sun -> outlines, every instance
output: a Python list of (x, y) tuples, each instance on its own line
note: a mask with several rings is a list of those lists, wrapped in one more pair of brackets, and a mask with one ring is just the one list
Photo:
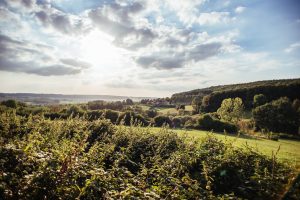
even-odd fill
[(94, 66), (98, 67), (110, 65), (114, 63), (118, 60), (121, 59), (121, 53), (119, 48), (115, 47), (112, 43), (114, 39), (114, 38), (110, 36), (99, 31), (93, 31), (83, 38), (82, 37), (80, 50), (82, 58)]

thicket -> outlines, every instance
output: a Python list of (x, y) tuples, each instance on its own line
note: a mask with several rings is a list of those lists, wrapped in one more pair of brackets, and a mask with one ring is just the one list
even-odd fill
[(167, 129), (162, 129), (154, 133), (148, 128), (117, 126), (106, 120), (89, 121), (79, 117), (53, 120), (47, 119), (40, 115), (18, 116), (15, 111), (5, 111), (0, 114), (0, 199), (230, 199), (278, 199), (282, 196), (289, 179), (292, 175), (290, 167), (277, 162), (276, 157), (269, 158), (260, 154), (249, 147), (244, 149), (234, 148), (232, 144), (219, 141), (213, 135), (209, 135), (201, 141), (194, 141), (186, 140)]
[(256, 107), (253, 111), (253, 118), (257, 127), (260, 129), (265, 129), (265, 130), (279, 133), (282, 132), (282, 133), (297, 134), (300, 126), (300, 112), (297, 112), (296, 107), (293, 106), (293, 105), (288, 98), (280, 98), (280, 99), (272, 101), (272, 102)]
[(237, 127), (233, 124), (229, 122), (223, 121), (213, 117), (209, 114), (204, 114), (198, 118), (196, 125), (195, 123), (195, 128), (203, 130), (214, 131), (218, 132), (222, 132), (235, 133), (237, 132)]
[(133, 105), (133, 101), (130, 99), (126, 99), (125, 101), (121, 101), (109, 102), (101, 100), (93, 101), (87, 103), (88, 109), (93, 110), (97, 110), (108, 109), (121, 111), (122, 110), (128, 106)]

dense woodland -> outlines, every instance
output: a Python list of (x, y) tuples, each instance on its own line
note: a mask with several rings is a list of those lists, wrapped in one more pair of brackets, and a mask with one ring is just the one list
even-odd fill
[(171, 102), (176, 103), (190, 104), (194, 101), (195, 104), (199, 104), (205, 112), (213, 112), (217, 110), (220, 106), (223, 99), (230, 98), (240, 97), (243, 101), (246, 109), (252, 108), (253, 97), (257, 94), (263, 94), (267, 97), (268, 101), (272, 101), (281, 97), (287, 97), (291, 100), (300, 99), (300, 79), (288, 79), (286, 80), (280, 80), (262, 81), (240, 84), (217, 86), (201, 89), (194, 90), (186, 92), (178, 93), (171, 96)]

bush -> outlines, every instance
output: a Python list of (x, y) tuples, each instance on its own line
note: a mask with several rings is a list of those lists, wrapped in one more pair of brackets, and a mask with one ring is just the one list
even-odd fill
[(220, 121), (222, 120), (215, 119), (208, 114), (205, 114), (198, 119), (196, 127), (200, 129), (207, 130), (213, 130), (218, 132), (222, 132), (225, 131), (229, 133), (236, 133), (237, 131), (237, 129), (235, 125), (228, 122)]
[(157, 116), (157, 110), (153, 109), (149, 109), (151, 110), (147, 110), (146, 113), (148, 117), (153, 118)]
[(267, 103), (267, 99), (265, 95), (261, 94), (258, 94), (254, 96), (253, 101), (253, 106), (255, 107), (263, 105)]
[(109, 119), (112, 123), (116, 124), (119, 116), (119, 112), (117, 111), (107, 109), (107, 110), (104, 111), (104, 117), (105, 119)]
[(159, 115), (161, 116), (156, 116), (154, 119), (154, 125), (157, 127), (162, 127), (164, 125), (169, 125), (167, 126), (172, 127), (172, 122), (168, 116)]
[(87, 111), (87, 118), (91, 121), (97, 120), (103, 118), (104, 113), (103, 110), (94, 110), (90, 111)]
[(265, 129), (269, 131), (280, 133), (280, 132), (292, 134), (297, 134), (299, 125), (299, 113), (297, 113), (297, 111), (293, 109), (292, 105), (288, 98), (281, 98), (279, 99), (271, 102), (261, 106), (256, 107), (253, 111), (253, 116), (256, 126), (261, 129)]
[(182, 123), (181, 117), (173, 117), (172, 120), (172, 124), (174, 128), (181, 128), (183, 124)]
[(107, 137), (111, 137), (114, 133), (115, 132), (115, 128), (109, 121), (105, 120), (99, 120), (92, 122), (92, 123), (89, 128), (90, 133), (89, 134), (87, 140), (87, 149), (88, 149), (97, 141), (103, 140), (103, 138)]
[(17, 101), (15, 100), (5, 100), (7, 101), (2, 101), (1, 104), (7, 106), (5, 107), (13, 108), (17, 108)]
[[(208, 135), (200, 141), (193, 141), (182, 138), (175, 133), (165, 128), (155, 131), (149, 128), (117, 126), (106, 120), (89, 121), (83, 118), (74, 118), (50, 120), (39, 116), (32, 116), (24, 117), (16, 115), (14, 111), (0, 114), (1, 127), (0, 142), (0, 199), (158, 199), (279, 199), (292, 179), (291, 168), (277, 162), (276, 157), (270, 158), (249, 147), (243, 149), (234, 147), (231, 143), (221, 141), (212, 135)], [(26, 137), (13, 137), (8, 141), (6, 137), (12, 133), (19, 135), (26, 129)]]
[(197, 124), (197, 118), (190, 117), (186, 118), (188, 117), (183, 118), (185, 119), (184, 126), (186, 128), (191, 129), (196, 128)]
[(126, 111), (125, 113), (121, 113), (118, 118), (117, 123), (118, 124), (123, 124), (127, 126), (129, 126), (135, 124), (141, 124), (143, 126), (148, 126), (149, 124), (149, 123), (143, 116), (139, 114), (135, 114), (134, 112)]

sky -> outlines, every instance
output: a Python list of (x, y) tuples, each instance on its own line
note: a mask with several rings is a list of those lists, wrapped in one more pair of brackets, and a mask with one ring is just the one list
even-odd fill
[(300, 0), (186, 0), (182, 1), (166, 0), (0, 0), (0, 92), (20, 92), (74, 94), (100, 94), (134, 96), (165, 97), (178, 92), (218, 85), (248, 82), (262, 80), (296, 78), (300, 78)]

